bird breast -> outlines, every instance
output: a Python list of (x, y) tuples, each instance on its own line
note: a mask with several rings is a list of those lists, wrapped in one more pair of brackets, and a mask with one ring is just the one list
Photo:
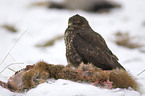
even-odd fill
[(74, 39), (75, 33), (74, 35), (72, 31), (66, 31), (64, 38), (65, 36), (64, 40), (65, 39), (66, 46), (71, 43), (73, 42), (73, 37)]

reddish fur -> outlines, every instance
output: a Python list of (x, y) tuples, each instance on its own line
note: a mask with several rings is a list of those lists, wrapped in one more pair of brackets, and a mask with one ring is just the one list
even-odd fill
[[(32, 88), (37, 86), (39, 84), (45, 82), (46, 79), (48, 78), (63, 79), (75, 81), (80, 82), (84, 82), (93, 83), (97, 86), (100, 85), (105, 88), (118, 88), (116, 87), (122, 88), (126, 88), (131, 87), (135, 90), (137, 90), (138, 86), (138, 85), (134, 78), (124, 70), (120, 69), (115, 69), (111, 71), (104, 71), (96, 67), (95, 67), (91, 64), (86, 65), (84, 64), (79, 64), (81, 65), (77, 68), (73, 68), (61, 65), (58, 65), (48, 64), (44, 62), (39, 62), (35, 65), (27, 66), (26, 68), (16, 72), (16, 74), (9, 78), (8, 83), (5, 83), (0, 81), (0, 85), (3, 87), (8, 89), (12, 91), (18, 92), (22, 92), (27, 91)], [(113, 81), (113, 86), (112, 84)]]
[(115, 88), (119, 87), (120, 88), (126, 88), (130, 87), (134, 89), (135, 90), (139, 89), (138, 88), (138, 84), (135, 80), (131, 75), (131, 73), (130, 75), (127, 71), (119, 69), (117, 69), (113, 70), (110, 74), (110, 81), (114, 82), (113, 83), (113, 87)]

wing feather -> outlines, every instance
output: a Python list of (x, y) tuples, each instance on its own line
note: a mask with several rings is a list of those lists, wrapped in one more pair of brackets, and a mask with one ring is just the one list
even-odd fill
[(75, 36), (73, 40), (73, 44), (76, 49), (76, 50), (78, 53), (83, 59), (86, 63), (92, 63), (98, 67), (102, 68), (103, 69), (107, 69), (105, 70), (112, 69), (118, 67), (123, 67), (118, 63), (118, 59), (111, 51), (107, 46), (105, 41), (102, 37), (102, 36), (97, 33), (93, 32), (92, 31), (91, 29), (86, 31), (85, 29), (80, 31), (75, 35)]

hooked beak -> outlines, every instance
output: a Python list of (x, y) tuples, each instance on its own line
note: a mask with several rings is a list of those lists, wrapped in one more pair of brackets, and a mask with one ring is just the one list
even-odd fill
[(69, 27), (73, 24), (71, 23), (69, 23), (68, 26)]

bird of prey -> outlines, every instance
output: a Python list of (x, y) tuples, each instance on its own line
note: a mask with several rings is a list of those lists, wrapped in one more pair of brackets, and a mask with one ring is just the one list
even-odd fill
[(121, 69), (120, 68), (124, 69), (118, 61), (118, 59), (111, 51), (108, 47), (105, 41), (101, 35), (100, 34), (93, 31), (88, 22), (85, 18), (77, 14), (69, 18), (68, 24), (68, 28), (66, 30), (64, 36), (66, 48), (66, 56), (68, 64), (75, 67), (78, 67), (81, 62), (83, 62), (85, 64), (91, 63), (97, 67), (98, 67), (104, 70), (111, 70), (117, 68)]

